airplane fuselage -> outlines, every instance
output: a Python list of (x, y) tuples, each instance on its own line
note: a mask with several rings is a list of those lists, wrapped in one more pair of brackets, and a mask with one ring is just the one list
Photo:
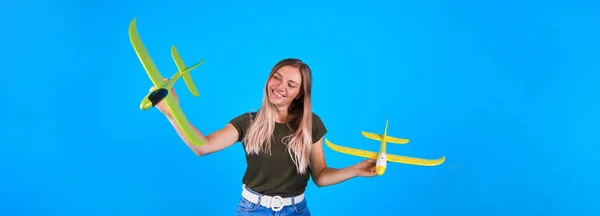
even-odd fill
[(388, 123), (386, 119), (386, 126), (384, 130), (384, 132), (381, 138), (381, 143), (380, 150), (377, 161), (376, 162), (376, 171), (377, 175), (381, 176), (382, 175), (385, 173), (387, 163), (386, 152), (386, 140)]
[(381, 176), (382, 175), (385, 173), (387, 162), (386, 154), (383, 150), (379, 155), (377, 160), (376, 163), (376, 171), (377, 175)]
[(142, 101), (140, 105), (141, 110), (146, 110), (155, 106), (163, 100), (169, 93), (170, 92), (166, 89), (162, 88), (158, 88), (149, 93), (145, 97)]
[(163, 100), (170, 93), (168, 89), (171, 89), (176, 81), (180, 78), (182, 73), (186, 73), (190, 71), (187, 69), (182, 72), (178, 72), (173, 75), (170, 80), (167, 81), (156, 89), (146, 95), (142, 101), (140, 105), (140, 109), (142, 110), (146, 110), (155, 106)]

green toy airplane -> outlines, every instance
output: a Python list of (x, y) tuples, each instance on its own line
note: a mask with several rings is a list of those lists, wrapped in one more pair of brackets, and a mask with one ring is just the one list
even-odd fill
[(182, 130), (186, 138), (191, 141), (194, 145), (201, 146), (205, 144), (203, 140), (197, 136), (174, 97), (170, 94), (170, 90), (178, 79), (182, 77), (189, 91), (195, 96), (200, 96), (189, 72), (205, 62), (203, 60), (187, 68), (176, 49), (175, 46), (172, 46), (171, 53), (178, 70), (166, 83), (164, 80), (143, 44), (141, 39), (138, 34), (136, 26), (136, 19), (134, 18), (130, 24), (129, 31), (130, 40), (135, 51), (149, 77), (156, 88), (145, 96), (140, 105), (140, 110), (146, 110), (156, 106), (159, 102), (164, 101), (168, 108), (171, 112), (177, 124)]

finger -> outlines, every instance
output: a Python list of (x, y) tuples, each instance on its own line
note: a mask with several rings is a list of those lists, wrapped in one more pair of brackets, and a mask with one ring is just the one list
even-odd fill
[(365, 166), (370, 169), (371, 168), (373, 168), (377, 165), (374, 163), (370, 163)]
[(360, 174), (362, 176), (370, 176), (368, 177), (374, 176), (376, 175), (376, 171), (374, 170), (362, 170)]
[(373, 160), (371, 159), (366, 159), (368, 160), (364, 160), (358, 163), (362, 165), (360, 166), (367, 166), (373, 163)]
[(370, 174), (368, 175), (372, 175), (372, 176), (377, 174), (376, 169), (374, 166), (373, 168), (369, 169), (368, 173)]
[(173, 88), (171, 91), (171, 92), (176, 101), (179, 102), (178, 100), (178, 96), (174, 90)]

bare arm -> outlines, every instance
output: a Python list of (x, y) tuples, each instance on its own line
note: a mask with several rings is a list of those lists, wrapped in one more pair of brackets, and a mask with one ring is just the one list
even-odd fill
[[(187, 145), (197, 156), (201, 156), (209, 154), (223, 149), (232, 145), (237, 142), (238, 137), (238, 133), (236, 128), (229, 123), (224, 127), (212, 133), (205, 137), (197, 128), (192, 125), (190, 125), (193, 129), (196, 135), (206, 143), (202, 146), (197, 146), (191, 143), (185, 136), (182, 129), (178, 126), (170, 111), (162, 101), (156, 106), (165, 116), (176, 130), (176, 131), (180, 137)], [(178, 103), (178, 97), (173, 87), (171, 92)], [(156, 87), (152, 86), (149, 91), (153, 91)], [(168, 80), (164, 78), (165, 82)]]
[(235, 127), (229, 123), (224, 127), (212, 133), (207, 136), (205, 136), (197, 129), (192, 125), (191, 125), (195, 132), (201, 139), (205, 141), (205, 145), (201, 146), (197, 146), (192, 144), (184, 135), (182, 130), (176, 123), (175, 119), (169, 116), (166, 116), (179, 135), (180, 137), (187, 145), (197, 156), (201, 156), (209, 154), (215, 152), (219, 151), (232, 145), (237, 142), (238, 137), (238, 133)]
[(324, 156), (323, 149), (323, 142), (322, 138), (316, 143), (312, 145), (310, 156), (310, 162), (313, 178), (313, 182), (319, 187), (328, 186), (340, 183), (355, 177), (358, 176), (374, 176), (376, 172), (375, 171), (375, 167), (374, 160), (366, 160), (354, 165), (345, 168), (339, 169), (331, 168), (327, 166)]

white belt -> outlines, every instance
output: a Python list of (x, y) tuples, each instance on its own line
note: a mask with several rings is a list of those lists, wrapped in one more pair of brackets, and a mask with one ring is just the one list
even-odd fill
[[(257, 195), (247, 190), (246, 185), (243, 185), (242, 188), (243, 188), (242, 195), (244, 198), (253, 203), (258, 204), (260, 198), (260, 205), (265, 207), (270, 208), (274, 211), (280, 211), (283, 207), (292, 205), (292, 197), (284, 198), (280, 196)], [(304, 198), (304, 194), (303, 194), (293, 197), (295, 203), (301, 202)]]

